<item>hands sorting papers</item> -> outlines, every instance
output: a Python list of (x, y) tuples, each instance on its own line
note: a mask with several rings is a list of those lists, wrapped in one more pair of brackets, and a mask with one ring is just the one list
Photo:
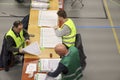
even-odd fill
[(40, 53), (40, 48), (38, 42), (33, 42), (35, 43), (32, 43), (24, 48), (22, 50), (27, 53), (30, 54), (35, 55), (39, 55)]

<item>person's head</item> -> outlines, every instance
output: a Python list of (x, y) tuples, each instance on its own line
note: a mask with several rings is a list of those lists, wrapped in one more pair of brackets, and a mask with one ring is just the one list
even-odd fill
[(61, 22), (62, 21), (67, 18), (67, 15), (65, 11), (64, 10), (60, 10), (57, 12), (58, 18)]
[(63, 55), (67, 54), (68, 51), (65, 45), (60, 43), (61, 44), (57, 44), (55, 48), (55, 52), (60, 56), (65, 56)]
[(21, 33), (19, 32), (23, 29), (23, 25), (22, 22), (18, 20), (17, 22), (16, 20), (13, 24), (13, 28), (16, 33)]

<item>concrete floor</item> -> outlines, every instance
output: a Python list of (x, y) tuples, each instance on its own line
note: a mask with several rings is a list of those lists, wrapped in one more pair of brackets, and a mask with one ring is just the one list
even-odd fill
[[(77, 1), (73, 7), (70, 6), (71, 2), (71, 0), (66, 0), (65, 3), (65, 10), (67, 11), (68, 15), (68, 17), (71, 17), (74, 21), (76, 25), (78, 33), (81, 33), (84, 47), (85, 52), (87, 56), (87, 66), (84, 72), (84, 75), (83, 80), (120, 80), (120, 75), (119, 77), (120, 71), (120, 55), (118, 51), (114, 37), (113, 32), (111, 28), (111, 25), (107, 16), (106, 13), (102, 0), (83, 0), (84, 6), (83, 8), (79, 8), (82, 6)], [(29, 13), (29, 8), (27, 4), (27, 6), (22, 4), (22, 5), (17, 3), (13, 0), (0, 0), (0, 42), (1, 40), (0, 47), (0, 51), (1, 49), (1, 48), (3, 36), (8, 30), (12, 25), (12, 23), (16, 20), (20, 19), (20, 20), (26, 15)], [(117, 4), (113, 1), (117, 1), (115, 0), (106, 0), (108, 5), (109, 10), (113, 21), (114, 25), (116, 32), (119, 41), (120, 43), (120, 22), (119, 24), (120, 18), (120, 14), (119, 16), (120, 8), (119, 4), (115, 5)], [(19, 66), (19, 65), (12, 68), (11, 68), (10, 72), (8, 72), (0, 71), (0, 80), (21, 80), (21, 78), (22, 66)], [(19, 17), (12, 17), (8, 14), (13, 14), (17, 16)], [(6, 3), (11, 3), (11, 5), (10, 5)], [(8, 7), (9, 5), (10, 9), (8, 9)]]

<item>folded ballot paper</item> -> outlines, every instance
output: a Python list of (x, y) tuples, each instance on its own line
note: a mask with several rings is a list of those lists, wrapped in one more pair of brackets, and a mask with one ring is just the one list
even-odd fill
[(33, 42), (35, 43), (32, 43), (24, 48), (22, 50), (27, 53), (30, 54), (35, 55), (39, 55), (40, 53), (40, 48), (38, 42)]
[(42, 10), (40, 9), (45, 10), (46, 10), (50, 7), (50, 3), (43, 2), (33, 1), (31, 5), (33, 7), (31, 8), (36, 8)]

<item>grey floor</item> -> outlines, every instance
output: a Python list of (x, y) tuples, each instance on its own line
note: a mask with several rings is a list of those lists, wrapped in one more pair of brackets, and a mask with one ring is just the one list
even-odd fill
[[(84, 6), (83, 8), (80, 8), (81, 6), (79, 2), (76, 2), (71, 8), (71, 4), (70, 6), (72, 0), (65, 0), (65, 10), (67, 11), (68, 17), (72, 18), (74, 21), (76, 25), (78, 33), (81, 33), (83, 41), (84, 49), (87, 56), (87, 66), (84, 72), (84, 75), (83, 80), (120, 80), (120, 55), (118, 51), (114, 37), (109, 20), (106, 14), (106, 12), (102, 0), (83, 0)], [(17, 3), (13, 0), (0, 0), (0, 42), (0, 50), (1, 48), (3, 36), (8, 30), (12, 25), (12, 24), (15, 20), (20, 19), (20, 20), (26, 15), (29, 13), (29, 6), (25, 4), (19, 4)], [(120, 14), (119, 16), (120, 10), (120, 6), (119, 2), (120, 0), (106, 0), (110, 11), (116, 32), (119, 41), (120, 43)], [(0, 71), (0, 80), (21, 80), (21, 78), (22, 66), (18, 66), (20, 65), (14, 67), (8, 72)], [(19, 17), (13, 17), (10, 15), (14, 15)], [(11, 3), (12, 4), (7, 4), (7, 3)]]

